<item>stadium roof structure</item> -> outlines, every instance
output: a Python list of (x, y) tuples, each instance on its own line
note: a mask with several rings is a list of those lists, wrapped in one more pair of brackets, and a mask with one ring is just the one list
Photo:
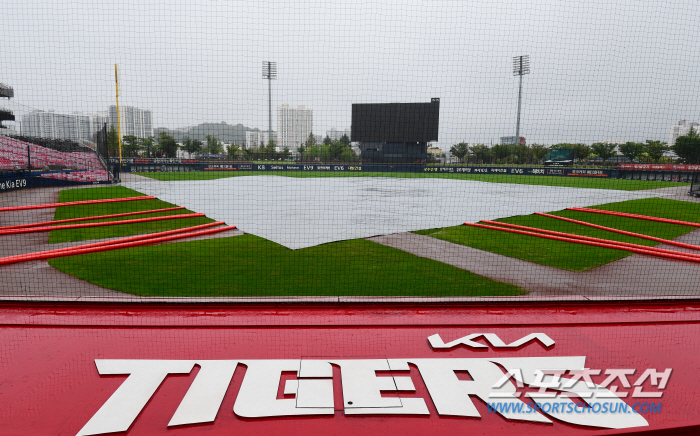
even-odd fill
[(5, 121), (15, 121), (15, 117), (13, 112), (9, 110), (2, 108), (0, 108), (0, 122)]
[(8, 85), (1, 83), (0, 84), (0, 97), (5, 98), (13, 98), (14, 96), (14, 89)]

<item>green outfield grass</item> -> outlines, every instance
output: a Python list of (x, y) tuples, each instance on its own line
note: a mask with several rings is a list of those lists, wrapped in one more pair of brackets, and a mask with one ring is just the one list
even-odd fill
[(292, 177), (387, 177), (400, 178), (441, 178), (463, 180), (470, 180), (488, 182), (569, 187), (624, 190), (630, 191), (685, 186), (690, 184), (676, 182), (654, 181), (641, 181), (637, 180), (576, 177), (481, 174), (402, 173), (384, 172), (363, 172), (353, 173), (286, 171), (275, 172), (271, 171), (200, 171), (196, 172), (156, 172), (134, 173), (139, 175), (163, 181), (180, 181), (207, 180), (231, 177), (260, 175)]
[(233, 237), (141, 247), (53, 259), (48, 263), (64, 272), (103, 287), (143, 296), (192, 297), (333, 296), (407, 296), (411, 297), (492, 296), (520, 295), (526, 292), (516, 286), (495, 281), (451, 266), (362, 239), (332, 243), (298, 250), (292, 250), (251, 234)]
[[(631, 252), (588, 246), (462, 225), (447, 228), (424, 230), (415, 232), (458, 244), (468, 246), (482, 250), (571, 271), (585, 271), (631, 255)], [(557, 215), (614, 228), (666, 239), (672, 239), (697, 229), (696, 227), (662, 223), (638, 219), (564, 210), (550, 213)], [(600, 209), (645, 215), (700, 223), (700, 204), (659, 198), (651, 198), (608, 204), (594, 207)], [(507, 223), (594, 237), (649, 246), (659, 245), (656, 242), (597, 229), (581, 225), (536, 215), (528, 215), (495, 220)]]
[[(50, 232), (49, 243), (55, 243), (135, 235), (175, 229), (213, 222), (210, 218), (203, 217), (148, 222), (75, 229), (56, 230)], [(56, 208), (54, 220), (114, 214), (176, 207), (177, 206), (157, 199), (148, 200), (68, 206)], [(143, 196), (144, 194), (122, 187), (99, 187), (92, 188), (64, 190), (60, 192), (59, 202), (68, 202), (101, 199)], [(113, 221), (192, 213), (190, 210), (181, 210), (96, 220), (82, 221), (78, 223)]]

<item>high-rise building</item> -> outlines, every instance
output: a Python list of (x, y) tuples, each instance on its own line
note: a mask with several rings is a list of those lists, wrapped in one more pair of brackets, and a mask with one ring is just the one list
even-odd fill
[(278, 107), (278, 134), (279, 140), (277, 144), (277, 149), (281, 151), (287, 146), (291, 152), (296, 152), (297, 148), (305, 143), (313, 129), (313, 114), (312, 109), (308, 109), (303, 106), (298, 106), (296, 109), (290, 108), (288, 104), (284, 104)]
[(326, 136), (330, 138), (332, 140), (340, 140), (344, 134), (349, 138), (351, 137), (351, 129), (347, 128), (348, 129), (341, 130), (333, 128), (332, 128), (328, 131), (326, 131)]
[(687, 120), (681, 120), (677, 124), (670, 127), (669, 133), (668, 146), (673, 146), (679, 136), (683, 136), (687, 135), (690, 131), (691, 127), (695, 129), (700, 134), (698, 122), (692, 122), (688, 123)]
[(47, 111), (35, 110), (23, 115), (21, 125), (21, 132), (23, 135), (55, 139), (68, 139), (76, 141), (93, 141), (92, 135), (104, 126), (107, 121), (107, 117), (106, 113), (91, 114), (84, 114), (77, 112), (70, 114), (63, 114), (52, 111)]
[[(119, 122), (120, 132), (122, 137), (131, 135), (140, 138), (146, 138), (154, 135), (153, 130), (152, 111), (141, 109), (131, 106), (120, 106), (119, 110), (120, 112)], [(117, 117), (117, 110), (115, 105), (109, 106), (109, 123), (118, 128)]]
[[(265, 146), (267, 146), (269, 142), (270, 138), (269, 132), (265, 131), (246, 131), (246, 143), (245, 141), (246, 148), (251, 149), (259, 148), (261, 143)], [(272, 132), (272, 140), (277, 141), (277, 136), (276, 132)]]

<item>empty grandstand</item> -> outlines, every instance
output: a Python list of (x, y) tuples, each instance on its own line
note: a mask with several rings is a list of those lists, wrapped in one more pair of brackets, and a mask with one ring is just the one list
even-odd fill
[[(96, 182), (109, 180), (109, 174), (105, 169), (98, 156), (91, 148), (81, 146), (71, 141), (49, 140), (37, 138), (32, 138), (0, 136), (0, 170), (37, 170), (41, 171), (38, 176), (46, 178), (80, 182)], [(37, 142), (43, 144), (38, 146)]]

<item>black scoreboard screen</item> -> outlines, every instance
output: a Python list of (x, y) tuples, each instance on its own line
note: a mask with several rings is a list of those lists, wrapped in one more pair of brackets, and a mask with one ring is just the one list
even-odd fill
[(438, 140), (439, 114), (439, 99), (433, 98), (430, 103), (392, 103), (370, 104), (352, 104), (351, 140), (355, 142), (429, 142)]

